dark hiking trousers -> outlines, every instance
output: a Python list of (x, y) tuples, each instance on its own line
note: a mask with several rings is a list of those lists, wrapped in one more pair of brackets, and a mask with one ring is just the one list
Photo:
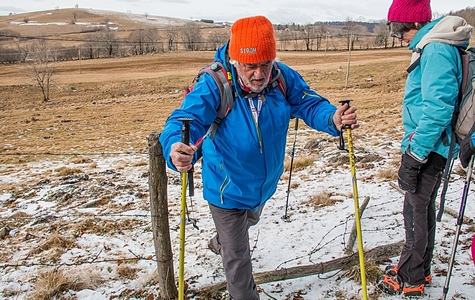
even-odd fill
[(403, 212), (405, 231), (405, 243), (398, 264), (398, 275), (400, 280), (411, 285), (425, 284), (425, 277), (430, 274), (435, 240), (436, 226), (436, 214), (435, 201), (437, 194), (446, 160), (439, 154), (432, 152), (429, 156), (427, 161), (422, 167), (418, 176), (417, 188), (415, 193), (405, 192)]
[(220, 251), (227, 282), (227, 289), (230, 295), (233, 300), (258, 300), (259, 296), (252, 273), (252, 266), (248, 231), (249, 227), (258, 223), (263, 207), (262, 205), (257, 211), (251, 210), (223, 209), (210, 204), (209, 206), (216, 227)]

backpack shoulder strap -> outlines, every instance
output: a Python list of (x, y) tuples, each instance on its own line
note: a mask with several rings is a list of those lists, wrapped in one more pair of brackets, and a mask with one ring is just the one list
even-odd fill
[[(440, 222), (444, 211), (445, 201), (445, 197), (447, 190), (449, 182), (449, 178), (454, 162), (453, 154), (455, 147), (457, 136), (452, 129), (451, 140), (449, 147), (448, 157), (446, 163), (442, 176), (442, 189), (440, 195), (439, 211), (436, 217), (436, 221)], [(452, 118), (452, 126), (455, 126), (457, 121), (460, 110), (460, 106), (462, 102), (464, 93), (466, 89), (468, 81), (469, 73), (469, 69), (470, 57), (464, 49), (457, 47), (459, 51), (461, 59), (462, 69), (462, 81), (459, 89), (458, 98), (458, 104), (453, 113)], [(443, 138), (447, 139), (445, 130)]]
[(277, 77), (278, 87), (281, 91), (285, 98), (287, 98), (287, 87), (286, 82), (281, 70), (278, 62), (275, 62), (274, 64), (276, 68), (277, 72)]
[(278, 62), (274, 62), (273, 65), (276, 72), (276, 74), (273, 78), (271, 82), (267, 85), (264, 91), (264, 92), (268, 92), (272, 89), (276, 87), (278, 87), (280, 91), (281, 91), (285, 98), (287, 98), (286, 92), (287, 88), (284, 76), (283, 75)]
[(417, 55), (417, 57), (409, 66), (406, 71), (408, 72), (406, 73), (411, 73), (416, 67), (420, 65), (420, 61), (422, 52), (422, 49), (416, 47), (413, 51), (413, 55)]
[(215, 81), (220, 91), (220, 104), (218, 110), (218, 114), (216, 118), (209, 128), (205, 136), (209, 135), (211, 139), (214, 139), (215, 134), (218, 127), (222, 121), (227, 115), (234, 106), (234, 94), (232, 86), (231, 76), (220, 62), (214, 62), (204, 67), (199, 71), (199, 75), (205, 73), (210, 74)]
[(461, 103), (463, 96), (464, 93), (466, 89), (468, 81), (470, 64), (470, 57), (466, 51), (458, 47), (461, 58), (462, 70), (462, 81), (460, 87), (458, 98), (459, 99), (459, 103)]

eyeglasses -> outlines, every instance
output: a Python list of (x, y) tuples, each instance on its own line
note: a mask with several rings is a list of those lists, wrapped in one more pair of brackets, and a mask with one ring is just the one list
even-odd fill
[(404, 32), (392, 32), (391, 31), (390, 36), (398, 39), (402, 39), (403, 37)]
[(402, 29), (404, 28), (397, 28), (402, 26), (393, 26), (396, 24), (388, 20), (387, 24), (389, 27), (390, 36), (398, 39), (402, 39), (404, 34), (405, 30)]

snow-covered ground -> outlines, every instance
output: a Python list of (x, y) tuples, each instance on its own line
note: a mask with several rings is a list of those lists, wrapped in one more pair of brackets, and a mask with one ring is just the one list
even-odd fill
[[(13, 184), (19, 186), (17, 192), (0, 191), (0, 225), (10, 227), (9, 234), (0, 241), (0, 299), (29, 299), (36, 287), (39, 274), (47, 270), (52, 270), (89, 279), (89, 288), (64, 292), (61, 299), (145, 299), (152, 294), (158, 297), (159, 289), (156, 276), (148, 193), (148, 155), (144, 153), (117, 155), (93, 155), (80, 159), (68, 157), (47, 157), (40, 162), (23, 165), (19, 168), (6, 165), (0, 166), (0, 185)], [(354, 220), (354, 206), (350, 168), (345, 158), (348, 154), (336, 148), (337, 139), (308, 130), (299, 130), (294, 162), (303, 157), (315, 157), (315, 163), (302, 170), (293, 170), (288, 203), (289, 222), (283, 220), (287, 198), (288, 172), (283, 175), (275, 195), (266, 204), (260, 223), (249, 230), (254, 272), (260, 272), (319, 263), (345, 256), (345, 249)], [(381, 170), (398, 170), (394, 163), (400, 156), (398, 141), (377, 142), (370, 137), (359, 137), (354, 139), (357, 162), (357, 183), (360, 205), (367, 196), (370, 200), (361, 218), (364, 250), (404, 240), (402, 212), (403, 195), (386, 180), (380, 178)], [(198, 230), (191, 225), (186, 226), (185, 280), (193, 290), (225, 280), (220, 258), (209, 250), (206, 243), (215, 233), (207, 204), (201, 196), (201, 181), (195, 178), (195, 197), (188, 199), (189, 217), (197, 220)], [(343, 271), (334, 271), (329, 273), (258, 285), (263, 299), (362, 299), (361, 285), (347, 277)], [(463, 224), (447, 299), (474, 299), (475, 269), (470, 252), (470, 244), (475, 231), (474, 224)], [(426, 299), (441, 299), (456, 226), (456, 218), (446, 213), (438, 225), (433, 265), (433, 285), (426, 288)], [(168, 198), (170, 230), (176, 277), (178, 272), (179, 235), (181, 187), (179, 173), (169, 172)], [(465, 178), (454, 172), (447, 194), (446, 207), (458, 212)], [(53, 233), (73, 243), (61, 251), (54, 247), (48, 248), (43, 244)], [(324, 192), (328, 193), (335, 204), (320, 207), (312, 206), (309, 199)], [(400, 299), (402, 296), (385, 296), (379, 292), (372, 281), (367, 281), (367, 288), (371, 299)], [(472, 184), (464, 215), (472, 222), (475, 215), (475, 205)], [(123, 270), (124, 264), (133, 269), (135, 276), (125, 276)], [(289, 130), (288, 153), (292, 153), (293, 129)], [(314, 139), (320, 142), (312, 149), (305, 149), (305, 144)], [(76, 171), (65, 176), (60, 172), (65, 168)], [(388, 262), (397, 262), (397, 257), (388, 258)], [(196, 175), (201, 169), (196, 165)]]

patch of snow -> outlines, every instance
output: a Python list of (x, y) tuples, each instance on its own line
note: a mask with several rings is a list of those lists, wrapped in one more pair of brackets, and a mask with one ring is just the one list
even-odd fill
[[(96, 288), (67, 292), (68, 297), (80, 300), (117, 298), (124, 291), (131, 290), (158, 295), (159, 285), (147, 283), (157, 269), (149, 209), (147, 165), (139, 162), (149, 161), (147, 153), (126, 155), (93, 156), (91, 163), (73, 165), (66, 161), (47, 160), (35, 163), (1, 176), (0, 183), (24, 183), (41, 174), (52, 174), (48, 184), (23, 185), (20, 193), (0, 192), (0, 218), (14, 227), (7, 238), (0, 241), (2, 250), (9, 259), (0, 265), (23, 265), (18, 267), (2, 267), (0, 271), (0, 299), (9, 299), (12, 294), (17, 298), (23, 298), (34, 289), (38, 271), (49, 267), (35, 265), (42, 258), (47, 260), (47, 254), (28, 254), (50, 235), (53, 227), (59, 227), (61, 236), (74, 239), (76, 245), (62, 254), (58, 262), (64, 265), (59, 269), (64, 271), (93, 273), (106, 280)], [(354, 222), (354, 204), (349, 164), (335, 165), (329, 163), (332, 159), (349, 154), (336, 149), (337, 140), (308, 130), (299, 130), (295, 157), (316, 156), (315, 162), (303, 170), (293, 170), (292, 187), (288, 193), (288, 171), (282, 178), (273, 197), (267, 202), (259, 223), (249, 230), (254, 273), (324, 262), (343, 256), (349, 234)], [(366, 250), (404, 240), (402, 211), (403, 195), (391, 186), (390, 182), (378, 179), (378, 171), (395, 167), (390, 163), (400, 157), (399, 142), (390, 142), (392, 137), (354, 137), (356, 158), (378, 157), (356, 171), (360, 206), (366, 196), (371, 199), (361, 218), (363, 246)], [(213, 222), (201, 193), (201, 181), (195, 178), (195, 197), (186, 199), (191, 218), (197, 220), (198, 230), (187, 224), (185, 234), (185, 279), (191, 289), (195, 290), (225, 280), (220, 257), (209, 250), (207, 244), (215, 233)], [(291, 299), (296, 295), (309, 299), (351, 299), (361, 299), (361, 285), (345, 277), (340, 270), (329, 273), (258, 285), (262, 300), (275, 299)], [(448, 293), (448, 299), (472, 299), (475, 271), (469, 247), (473, 232), (468, 224), (463, 224), (456, 255), (457, 263), (453, 271)], [(455, 230), (456, 218), (446, 213), (438, 224), (433, 264), (433, 285), (426, 288), (427, 299), (437, 299), (441, 297)], [(168, 170), (168, 204), (170, 233), (176, 273), (178, 270), (181, 187), (179, 174)], [(458, 212), (465, 178), (454, 173), (447, 194), (446, 207)], [(137, 262), (130, 265), (138, 269), (139, 278), (131, 280), (122, 278), (117, 274), (118, 261), (126, 258), (138, 258)], [(98, 225), (105, 221), (114, 224), (112, 231), (100, 232), (72, 232), (73, 225), (78, 226), (87, 219)], [(330, 199), (337, 200), (334, 205), (318, 208), (305, 205), (311, 197), (324, 191), (332, 194)], [(83, 173), (67, 184), (52, 171), (67, 166), (82, 169)], [(474, 184), (469, 193), (465, 214), (472, 222), (475, 215)], [(11, 217), (18, 211), (26, 212), (32, 217), (28, 222), (14, 223)], [(319, 139), (321, 150), (305, 150), (304, 144), (315, 137)], [(378, 294), (374, 282), (367, 282), (368, 293)], [(288, 148), (290, 153), (293, 140), (293, 130), (289, 130)], [(379, 299), (400, 299), (401, 296), (380, 295)], [(289, 221), (283, 221), (287, 197)], [(106, 205), (91, 204), (104, 198), (110, 199)], [(201, 175), (200, 163), (195, 166), (195, 176)], [(391, 257), (388, 262), (397, 263), (397, 257)], [(25, 240), (26, 231), (34, 236)], [(1, 166), (2, 171), (16, 166)], [(77, 265), (74, 263), (96, 261)]]

